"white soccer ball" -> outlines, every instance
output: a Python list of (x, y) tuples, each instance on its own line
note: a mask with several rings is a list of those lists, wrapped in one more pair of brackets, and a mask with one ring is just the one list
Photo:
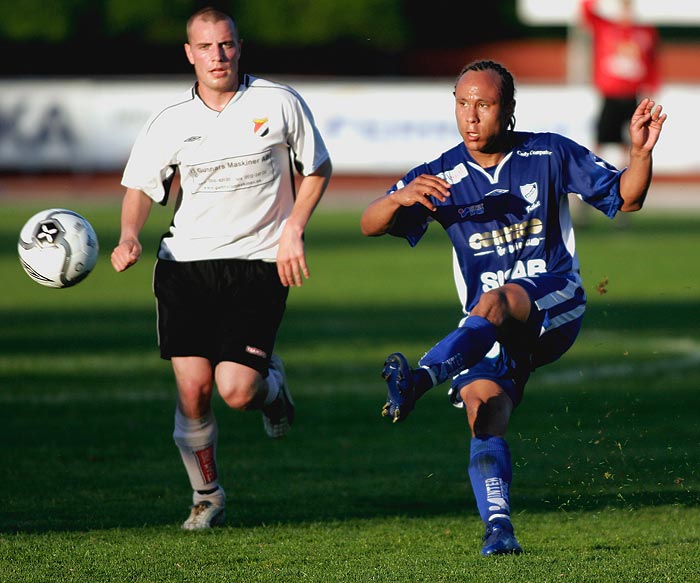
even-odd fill
[(52, 288), (64, 288), (73, 286), (85, 279), (96, 265), (99, 249), (97, 236), (91, 224), (81, 215), (68, 209), (54, 208), (38, 212), (27, 221), (20, 232), (18, 243), (18, 252), (21, 264), (29, 277), (41, 285)]

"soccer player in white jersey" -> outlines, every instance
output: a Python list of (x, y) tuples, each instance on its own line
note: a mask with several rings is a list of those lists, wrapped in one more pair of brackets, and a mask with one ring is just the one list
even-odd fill
[(413, 369), (399, 351), (388, 356), (381, 374), (388, 384), (388, 396), (381, 414), (395, 422), (405, 420), (419, 397), (436, 385), (451, 379), (450, 399), (454, 405), (465, 408), (471, 434), (468, 474), (478, 509), (485, 526), (481, 555), (521, 553), (510, 518), (511, 458), (505, 436), (512, 410), (520, 403), (528, 376), (538, 367), (558, 359), (572, 345), (580, 329), (586, 299), (579, 272), (567, 196), (572, 192), (611, 218), (619, 211), (635, 211), (641, 209), (652, 178), (652, 153), (667, 115), (649, 99), (641, 100), (629, 125), (631, 147), (628, 167), (619, 171), (584, 147), (559, 134), (515, 132), (515, 90), (513, 76), (499, 63), (479, 60), (466, 66), (459, 74), (454, 91), (457, 126), (463, 141), (431, 162), (417, 166), (365, 209), (361, 219), (362, 233), (368, 236), (391, 235), (405, 238), (414, 247), (433, 221), (445, 228), (453, 246), (455, 279), (465, 315), (457, 327), (429, 350)]
[[(323, 194), (331, 174), (331, 160), (306, 102), (290, 87), (239, 73), (242, 42), (232, 17), (213, 8), (204, 8), (188, 19), (185, 52), (197, 79), (192, 88), (154, 113), (136, 139), (121, 181), (125, 191), (121, 216), (121, 237), (111, 256), (114, 269), (120, 273), (138, 261), (143, 251), (138, 237), (154, 202), (166, 205), (172, 181), (178, 173), (180, 185), (171, 226), (161, 239), (154, 274), (154, 288), (158, 311), (158, 340), (162, 358), (171, 360), (178, 392), (173, 434), (193, 490), (191, 511), (182, 528), (199, 531), (224, 522), (225, 493), (219, 482), (216, 454), (218, 427), (211, 405), (214, 385), (228, 407), (238, 410), (262, 410), (264, 429), (272, 439), (284, 436), (294, 420), (294, 404), (288, 389), (282, 360), (272, 352), (290, 287), (299, 286), (309, 276), (303, 237), (306, 225)], [(292, 167), (303, 175), (296, 193)]]

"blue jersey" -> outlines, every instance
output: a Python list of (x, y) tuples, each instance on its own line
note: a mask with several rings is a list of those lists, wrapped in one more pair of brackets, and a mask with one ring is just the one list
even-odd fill
[(415, 247), (433, 220), (441, 223), (453, 244), (455, 264), (455, 280), (465, 312), (469, 312), (483, 293), (501, 286), (509, 280), (549, 273), (581, 280), (567, 195), (574, 194), (612, 218), (622, 205), (619, 187), (621, 173), (586, 148), (557, 133), (511, 133), (514, 145), (497, 166), (485, 169), (476, 164), (463, 142), (445, 152), (434, 161), (420, 165), (410, 171), (386, 193), (389, 194), (403, 187), (421, 174), (436, 175), (450, 182), (450, 196), (443, 202), (431, 199), (437, 208), (433, 213), (420, 204), (400, 208), (389, 234), (406, 238)]

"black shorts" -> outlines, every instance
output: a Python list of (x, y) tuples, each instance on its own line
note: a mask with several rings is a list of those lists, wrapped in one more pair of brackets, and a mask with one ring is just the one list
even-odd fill
[(157, 302), (158, 320), (158, 341), (162, 358), (169, 359), (175, 356), (199, 356), (207, 358), (215, 365), (222, 361), (230, 361), (240, 363), (266, 374), (278, 330), (285, 310), (288, 288), (281, 284), (275, 263), (232, 259), (185, 262), (177, 262), (159, 259), (154, 270), (154, 290)]
[(635, 110), (637, 105), (637, 101), (636, 97), (624, 98), (613, 98), (607, 97), (604, 100), (597, 124), (597, 144), (623, 144), (627, 143), (627, 127)]

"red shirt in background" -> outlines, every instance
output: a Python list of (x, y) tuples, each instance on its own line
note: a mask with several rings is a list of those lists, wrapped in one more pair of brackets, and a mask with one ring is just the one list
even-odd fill
[(584, 22), (590, 30), (593, 38), (593, 82), (604, 97), (635, 97), (644, 91), (655, 93), (659, 84), (658, 60), (657, 53), (659, 38), (657, 29), (652, 26), (618, 22), (606, 19), (596, 13), (594, 7), (596, 0), (584, 0), (582, 4), (582, 14)]

